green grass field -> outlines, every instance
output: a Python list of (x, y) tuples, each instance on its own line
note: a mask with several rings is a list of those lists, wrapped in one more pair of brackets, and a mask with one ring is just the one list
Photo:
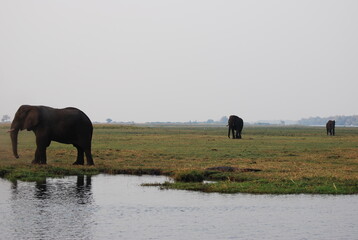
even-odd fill
[[(46, 177), (58, 177), (70, 175), (108, 173), (113, 174), (125, 173), (130, 174), (157, 174), (168, 175), (180, 181), (168, 182), (159, 186), (163, 188), (185, 189), (209, 192), (234, 193), (240, 192), (251, 193), (293, 194), (300, 193), (335, 194), (358, 194), (358, 128), (336, 127), (336, 137), (326, 136), (324, 127), (244, 127), (242, 140), (228, 139), (226, 127), (194, 126), (163, 126), (159, 127), (104, 125), (95, 125), (93, 140), (92, 151), (95, 163), (95, 167), (79, 166), (73, 166), (77, 152), (73, 145), (66, 145), (53, 142), (47, 151), (47, 165), (43, 166), (29, 164), (34, 157), (35, 145), (35, 137), (33, 132), (23, 131), (19, 133), (19, 159), (15, 159), (12, 154), (10, 138), (6, 131), (10, 125), (0, 125), (0, 176), (10, 180), (40, 181)], [(238, 168), (233, 172), (223, 172), (206, 169), (219, 166), (226, 166)], [(214, 181), (209, 183), (200, 181), (203, 179)]]

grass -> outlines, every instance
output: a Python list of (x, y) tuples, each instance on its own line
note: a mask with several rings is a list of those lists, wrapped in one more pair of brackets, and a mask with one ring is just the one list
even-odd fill
[[(329, 194), (358, 194), (358, 128), (336, 128), (337, 135), (333, 137), (326, 136), (324, 127), (245, 127), (242, 140), (227, 139), (227, 129), (223, 127), (195, 126), (165, 126), (159, 127), (104, 125), (95, 125), (92, 150), (93, 157), (96, 165), (92, 167), (71, 165), (75, 160), (77, 152), (73, 146), (53, 142), (47, 151), (48, 165), (42, 166), (29, 164), (33, 159), (35, 148), (35, 135), (31, 132), (23, 131), (19, 133), (19, 159), (15, 159), (12, 154), (10, 138), (6, 132), (8, 125), (0, 125), (0, 177), (12, 180), (38, 181), (46, 177), (59, 177), (69, 175), (92, 175), (101, 173), (118, 174), (151, 174), (172, 176), (176, 181), (160, 185), (164, 188), (183, 189), (208, 192), (235, 193), (239, 192), (252, 193), (294, 194), (300, 193)], [(233, 172), (224, 172), (206, 169), (219, 166), (228, 166), (238, 169)], [(209, 183), (201, 180), (215, 181)]]

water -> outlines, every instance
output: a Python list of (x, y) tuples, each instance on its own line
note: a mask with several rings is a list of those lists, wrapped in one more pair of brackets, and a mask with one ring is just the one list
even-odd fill
[(61, 179), (48, 179), (43, 183), (33, 183), (17, 182), (16, 184), (0, 179), (0, 239), (138, 239), (358, 239), (358, 196), (302, 195), (258, 195), (244, 194), (224, 195), (172, 190), (161, 190), (156, 187), (141, 187), (141, 183), (163, 182), (168, 179), (164, 177), (143, 176), (145, 177), (120, 175), (114, 176), (104, 175), (89, 177), (68, 177)]

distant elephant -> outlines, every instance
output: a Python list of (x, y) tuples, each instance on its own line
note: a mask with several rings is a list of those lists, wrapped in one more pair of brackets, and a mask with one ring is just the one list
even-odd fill
[[(230, 131), (232, 131), (233, 140), (234, 139), (241, 139), (241, 134), (243, 127), (244, 124), (242, 119), (240, 117), (233, 115), (232, 114), (229, 118), (228, 123), (228, 136), (230, 139)], [(236, 135), (235, 133), (236, 130)]]
[(335, 120), (329, 120), (326, 124), (327, 135), (333, 135), (334, 137), (335, 133)]
[(46, 164), (47, 159), (46, 154), (46, 149), (52, 141), (68, 144), (72, 144), (78, 150), (77, 159), (74, 163), (74, 165), (84, 165), (84, 152), (86, 155), (88, 165), (94, 165), (91, 152), (91, 144), (93, 131), (93, 127), (91, 121), (83, 112), (78, 109), (74, 108), (55, 109), (50, 107), (42, 106), (38, 106), (22, 105), (17, 111), (11, 125), (11, 129), (9, 130), (12, 143), (13, 153), (16, 158), (19, 158), (17, 149), (18, 141), (18, 131), (26, 129), (35, 132), (37, 148), (35, 154), (35, 158), (31, 163), (38, 164)]

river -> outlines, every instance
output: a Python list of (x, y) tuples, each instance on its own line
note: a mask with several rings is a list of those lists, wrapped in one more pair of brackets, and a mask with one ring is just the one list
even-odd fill
[(335, 196), (331, 195), (268, 195), (204, 193), (174, 190), (161, 190), (157, 187), (142, 187), (141, 183), (163, 182), (169, 179), (161, 176), (96, 175), (92, 177), (74, 176), (57, 179), (51, 178), (41, 183), (19, 181), (15, 183), (0, 179), (0, 239), (149, 239), (358, 239), (358, 195)]

